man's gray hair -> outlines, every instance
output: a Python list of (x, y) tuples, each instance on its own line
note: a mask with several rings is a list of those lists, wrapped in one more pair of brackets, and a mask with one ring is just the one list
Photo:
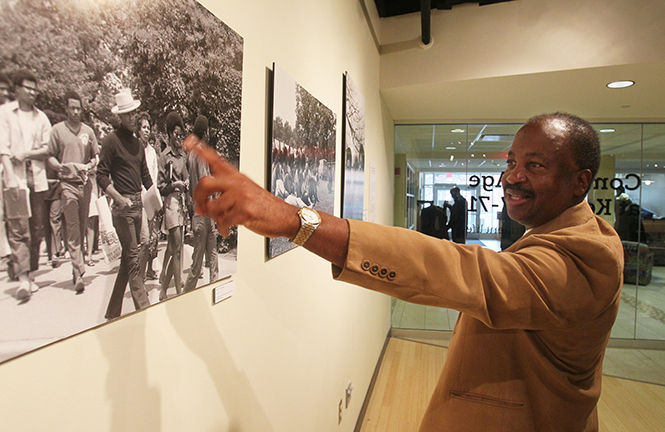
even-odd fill
[(546, 121), (552, 119), (560, 120), (564, 123), (575, 161), (579, 169), (589, 169), (592, 174), (592, 178), (595, 178), (600, 166), (600, 145), (598, 135), (589, 122), (577, 116), (567, 113), (558, 112), (554, 113), (538, 115), (531, 118), (527, 121), (525, 125), (541, 124)]

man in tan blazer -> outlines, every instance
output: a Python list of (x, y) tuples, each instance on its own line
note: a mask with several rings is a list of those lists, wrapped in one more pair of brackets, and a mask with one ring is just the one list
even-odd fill
[[(249, 180), (195, 138), (188, 138), (185, 145), (209, 161), (214, 177), (202, 178), (195, 192), (196, 211), (214, 218), (222, 235), (226, 235), (230, 226), (240, 224), (261, 235), (271, 237), (284, 236), (333, 263), (333, 277), (415, 303), (452, 308), (462, 311), (455, 328), (444, 369), (419, 430), (424, 431), (538, 431), (586, 432), (598, 430), (596, 404), (600, 395), (602, 358), (619, 306), (623, 264), (622, 244), (612, 226), (596, 216), (584, 200), (599, 166), (600, 154), (598, 136), (586, 121), (568, 114), (558, 113), (531, 118), (515, 135), (502, 181), (508, 214), (527, 228), (526, 234), (506, 250), (499, 253), (474, 245), (461, 245), (429, 237), (413, 231), (340, 218), (290, 206)], [(208, 198), (219, 191), (220, 198)]]

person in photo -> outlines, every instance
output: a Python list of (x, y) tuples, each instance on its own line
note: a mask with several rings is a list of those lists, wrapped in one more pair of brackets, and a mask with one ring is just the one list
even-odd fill
[[(5, 221), (4, 206), (3, 196), (4, 184), (3, 180), (4, 174), (4, 169), (2, 163), (0, 163), (0, 271), (7, 271), (11, 255), (11, 250), (7, 236)], [(7, 75), (3, 73), (0, 73), (0, 107), (11, 100), (9, 94), (11, 87), (11, 82)]]
[(17, 299), (26, 302), (39, 287), (30, 276), (39, 268), (40, 247), (45, 234), (45, 225), (49, 219), (45, 200), (49, 188), (46, 173), (45, 161), (48, 156), (48, 147), (51, 125), (46, 115), (34, 105), (39, 92), (37, 77), (29, 70), (19, 70), (14, 77), (16, 100), (0, 106), (0, 156), (2, 160), (4, 181), (3, 199), (6, 211), (10, 206), (8, 202), (21, 203), (19, 208), (12, 206), (12, 210), (16, 210), (16, 215), (5, 214), (8, 240), (11, 250), (11, 272), (20, 282), (15, 294)]
[[(85, 233), (85, 238), (84, 257), (86, 265), (91, 267), (95, 265), (97, 261), (93, 257), (93, 253), (98, 251), (99, 233), (99, 212), (97, 206), (97, 201), (100, 197), (99, 189), (97, 185), (96, 176), (96, 166), (89, 171), (90, 195), (90, 199), (88, 215), (88, 221)], [(96, 155), (97, 163), (99, 163), (99, 155)]]
[(187, 218), (186, 192), (189, 186), (189, 175), (187, 169), (187, 155), (182, 146), (184, 135), (184, 125), (181, 115), (175, 112), (170, 112), (166, 119), (166, 127), (169, 143), (160, 157), (158, 181), (158, 187), (163, 198), (164, 214), (164, 226), (167, 232), (167, 243), (162, 270), (164, 276), (161, 279), (160, 300), (166, 299), (168, 286), (173, 278), (178, 295), (182, 290), (182, 249), (184, 245), (184, 228)]
[[(144, 280), (156, 280), (158, 276), (153, 267), (153, 261), (156, 260), (158, 252), (158, 245), (163, 215), (163, 211), (159, 211), (149, 219), (144, 207), (143, 214), (141, 233), (140, 267)], [(138, 127), (138, 137), (140, 142), (144, 149), (147, 167), (154, 185), (158, 183), (159, 161), (158, 156), (154, 147), (151, 142), (152, 134), (152, 122), (148, 113), (144, 112), (139, 115), (137, 123)], [(145, 195), (146, 191), (144, 188), (143, 192)]]
[(10, 101), (10, 97), (11, 81), (8, 76), (4, 73), (0, 73), (0, 106)]
[(47, 179), (49, 186), (49, 194), (45, 197), (48, 214), (48, 224), (46, 224), (46, 232), (45, 236), (47, 251), (48, 262), (52, 268), (58, 268), (63, 261), (65, 256), (65, 247), (63, 241), (63, 222), (61, 201), (62, 193), (58, 171), (48, 159), (46, 164), (47, 174)]
[(112, 112), (118, 115), (120, 121), (115, 130), (104, 138), (96, 177), (99, 188), (112, 198), (113, 202), (111, 208), (113, 224), (119, 239), (122, 249), (120, 264), (104, 318), (110, 320), (121, 315), (123, 298), (128, 282), (136, 310), (150, 306), (139, 264), (139, 246), (142, 218), (141, 186), (148, 190), (153, 184), (146, 163), (144, 150), (134, 133), (136, 128), (137, 110), (142, 102), (134, 99), (129, 89), (124, 89), (115, 95), (115, 104), (112, 108)]
[(72, 279), (75, 292), (80, 295), (85, 289), (83, 278), (85, 271), (85, 266), (83, 244), (87, 230), (90, 201), (91, 185), (89, 181), (89, 171), (97, 165), (97, 156), (99, 148), (93, 129), (81, 121), (82, 111), (82, 98), (75, 92), (70, 90), (64, 96), (67, 119), (53, 126), (48, 146), (49, 152), (49, 162), (56, 170), (60, 181), (62, 218), (64, 223), (65, 241), (66, 249), (70, 256), (72, 265)]
[[(192, 218), (192, 228), (194, 239), (194, 244), (192, 256), (192, 264), (189, 274), (185, 283), (185, 291), (190, 291), (196, 288), (197, 281), (201, 277), (201, 273), (204, 257), (205, 256), (209, 269), (209, 283), (217, 280), (218, 271), (217, 250), (217, 231), (214, 221), (208, 217), (194, 214)], [(187, 164), (189, 175), (189, 183), (191, 188), (194, 189), (202, 177), (210, 175), (210, 171), (207, 163), (190, 153), (187, 158)], [(195, 121), (193, 129), (193, 134), (207, 142), (209, 141), (209, 128), (208, 119), (202, 115), (198, 115)]]

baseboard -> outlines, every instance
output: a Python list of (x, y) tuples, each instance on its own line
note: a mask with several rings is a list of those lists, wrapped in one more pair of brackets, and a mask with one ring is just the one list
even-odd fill
[(436, 330), (405, 329), (397, 329), (393, 328), (391, 331), (391, 336), (396, 338), (437, 346), (448, 347), (450, 339), (452, 335), (452, 331)]
[(373, 390), (381, 367), (387, 347), (389, 341), (391, 337), (393, 329), (390, 329), (387, 334), (380, 354), (378, 359), (368, 388), (360, 411), (354, 428), (354, 432), (360, 432)]
[(665, 340), (657, 340), (635, 339), (623, 339), (613, 338), (609, 340), (607, 347), (610, 348), (621, 348), (644, 349), (661, 350), (665, 350)]
[[(393, 328), (390, 333), (391, 337), (438, 346), (447, 347), (452, 335), (452, 331), (438, 330), (404, 329), (399, 329)], [(628, 339), (611, 338), (608, 343), (608, 348), (623, 348), (642, 349), (665, 350), (665, 340)]]

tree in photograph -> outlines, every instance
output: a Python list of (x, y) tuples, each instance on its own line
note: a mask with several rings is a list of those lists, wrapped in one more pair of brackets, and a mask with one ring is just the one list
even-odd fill
[(284, 121), (281, 117), (276, 117), (273, 123), (273, 137), (278, 140), (286, 144), (290, 144), (295, 137), (295, 133), (292, 126), (288, 121)]
[(324, 157), (330, 162), (335, 162), (330, 158), (334, 158), (335, 134), (335, 117), (334, 113), (299, 85), (296, 85), (296, 134), (298, 138), (298, 142), (309, 150), (319, 154)]
[(135, 12), (141, 24), (137, 26), (131, 40), (125, 48), (125, 57), (131, 67), (139, 93), (149, 107), (151, 115), (161, 124), (168, 112), (175, 110), (181, 112), (186, 121), (191, 123), (198, 114), (208, 116), (212, 130), (211, 141), (219, 151), (231, 160), (237, 160), (240, 134), (241, 83), (242, 75), (242, 39), (201, 6), (194, 2), (191, 8), (177, 7), (181, 3), (170, 0), (140, 1)]
[(237, 163), (239, 156), (242, 66), (242, 38), (194, 0), (139, 0), (82, 2), (78, 0), (18, 0), (0, 3), (0, 70), (11, 74), (21, 68), (31, 69), (39, 77), (41, 91), (38, 105), (55, 122), (64, 118), (62, 97), (68, 88), (76, 89), (83, 98), (87, 110), (98, 123), (109, 124), (116, 118), (111, 112), (114, 94), (122, 87), (130, 87), (157, 124), (162, 125), (167, 113), (173, 110), (180, 112), (190, 125), (198, 114), (207, 115), (211, 129), (211, 143), (230, 160)]
[(345, 167), (355, 169), (362, 169), (364, 165), (365, 124), (364, 101), (363, 97), (352, 83), (348, 75), (346, 78), (346, 113), (345, 162)]
[(0, 6), (0, 33), (3, 37), (0, 43), (0, 62), (4, 72), (12, 73), (23, 68), (34, 71), (39, 79), (41, 92), (37, 105), (45, 111), (54, 122), (64, 118), (62, 97), (68, 88), (76, 89), (85, 100), (87, 108), (99, 118), (109, 119), (110, 115), (109, 96), (114, 90), (107, 85), (113, 81), (108, 74), (121, 74), (126, 70), (118, 53), (118, 45), (123, 42), (122, 28), (117, 25), (116, 11), (111, 2), (105, 10), (95, 2), (85, 3), (64, 0), (58, 1), (23, 0), (14, 2), (3, 2)]

